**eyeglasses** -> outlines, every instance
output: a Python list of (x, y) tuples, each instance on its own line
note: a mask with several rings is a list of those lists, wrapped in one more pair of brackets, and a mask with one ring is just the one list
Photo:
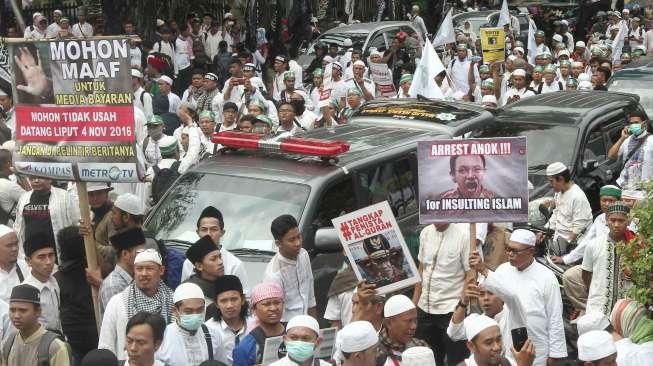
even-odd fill
[(514, 254), (516, 255), (527, 250), (531, 249), (531, 247), (529, 247), (521, 249), (517, 249), (509, 247), (506, 247), (505, 250), (506, 254), (511, 255), (509, 254)]

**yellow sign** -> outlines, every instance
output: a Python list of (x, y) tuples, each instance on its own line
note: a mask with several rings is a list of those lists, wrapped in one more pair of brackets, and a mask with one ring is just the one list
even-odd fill
[(505, 32), (503, 28), (481, 28), (480, 31), (481, 44), (483, 57), (483, 62), (487, 64), (497, 61), (505, 61)]

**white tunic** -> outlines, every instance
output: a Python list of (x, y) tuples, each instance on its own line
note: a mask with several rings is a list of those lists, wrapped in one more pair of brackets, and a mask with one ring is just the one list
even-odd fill
[(331, 321), (340, 321), (342, 326), (344, 326), (350, 323), (352, 318), (352, 299), (355, 289), (352, 289), (333, 296), (329, 297), (325, 311), (324, 318)]
[(520, 100), (528, 97), (535, 96), (535, 94), (533, 91), (526, 88), (521, 89), (517, 89), (513, 87), (512, 88), (508, 88), (502, 100), (502, 106), (505, 106), (510, 98), (518, 95), (520, 98)]
[[(222, 339), (221, 347), (223, 348), (227, 360), (226, 361), (227, 366), (231, 366), (233, 363), (233, 351), (236, 345), (248, 335), (250, 331), (256, 327), (255, 320), (251, 318), (238, 332), (234, 332), (223, 319), (218, 322), (214, 319), (211, 319), (205, 322), (206, 326), (213, 331), (219, 332)], [(237, 338), (239, 342), (236, 342)]]
[[(155, 355), (156, 359), (167, 365), (184, 366), (197, 366), (204, 361), (209, 359), (207, 343), (202, 328), (200, 328), (192, 335), (188, 332), (182, 329), (175, 323), (171, 323), (166, 328), (162, 344)], [(207, 327), (211, 340), (214, 360), (219, 361), (226, 364), (227, 360), (221, 334), (215, 328)]]
[(589, 287), (586, 308), (586, 312), (598, 312), (609, 315), (612, 310), (614, 303), (620, 296), (626, 284), (623, 272), (619, 269), (615, 249), (615, 243), (607, 233), (595, 239), (587, 245), (584, 255), (582, 266), (583, 271), (592, 272), (592, 279)]
[(503, 278), (509, 278), (512, 286), (518, 290), (517, 294), (525, 313), (529, 338), (533, 341), (536, 351), (534, 366), (545, 366), (548, 358), (562, 358), (567, 356), (567, 352), (562, 315), (562, 300), (559, 285), (553, 273), (538, 262), (534, 261), (531, 265), (520, 272), (509, 263), (504, 263), (497, 268), (496, 273)]
[(309, 256), (307, 251), (302, 248), (296, 260), (292, 260), (284, 257), (278, 252), (268, 264), (265, 271), (263, 282), (275, 282), (281, 286), (284, 291), (285, 296), (284, 303), (284, 313), (281, 321), (287, 321), (297, 315), (307, 314), (309, 308), (316, 306), (316, 302), (313, 283), (313, 274)]
[(126, 340), (127, 310), (125, 306), (125, 299), (129, 293), (129, 287), (119, 293), (113, 296), (107, 304), (102, 321), (100, 331), (98, 345), (98, 349), (107, 349), (114, 353), (119, 360), (124, 360), (128, 356), (125, 350)]
[(615, 345), (617, 349), (617, 365), (622, 366), (638, 366), (649, 365), (653, 357), (653, 341), (640, 344), (635, 344), (628, 338), (624, 338), (615, 342)]
[[(462, 92), (466, 95), (469, 91), (469, 73), (471, 61), (466, 59), (462, 61), (456, 57), (449, 65), (447, 73), (452, 79), (454, 85), (453, 86), (455, 90)], [(474, 68), (474, 76), (476, 80), (481, 80), (478, 74), (478, 70)]]
[(599, 236), (606, 235), (609, 231), (606, 220), (606, 215), (607, 214), (603, 213), (596, 217), (596, 218), (586, 233), (581, 239), (576, 247), (570, 252), (562, 257), (564, 263), (569, 264), (573, 263), (583, 258), (585, 250), (588, 244), (589, 244)]
[(60, 303), (60, 290), (56, 279), (51, 275), (46, 282), (42, 282), (29, 273), (25, 278), (23, 284), (28, 284), (37, 288), (40, 293), (41, 314), (38, 321), (48, 329), (62, 331), (59, 313)]
[(572, 233), (579, 234), (592, 222), (592, 211), (588, 200), (582, 189), (573, 182), (571, 186), (566, 192), (557, 192), (554, 194), (555, 208), (548, 224), (549, 228), (555, 231), (555, 237), (560, 236), (566, 240), (570, 240)]
[[(299, 364), (293, 361), (287, 356), (285, 356), (285, 357), (281, 359), (270, 364), (269, 366), (299, 366)], [(331, 366), (331, 363), (325, 361), (320, 359), (319, 362), (319, 366)], [(314, 363), (311, 364), (314, 365)]]
[(0, 268), (0, 300), (8, 303), (13, 287), (19, 285), (21, 282), (17, 273), (17, 267), (20, 267), (21, 272), (24, 280), (30, 273), (30, 269), (29, 268), (23, 259), (18, 259), (17, 263), (13, 266), (11, 270), (8, 272)]
[(429, 225), (422, 230), (419, 238), (420, 242), (418, 259), (423, 268), (422, 292), (418, 304), (419, 308), (430, 314), (446, 314), (452, 312), (459, 300), (465, 277), (465, 272), (470, 270), (468, 260), (470, 251), (469, 232), (463, 229), (461, 225), (452, 224), (443, 232), (437, 231), (434, 225)]

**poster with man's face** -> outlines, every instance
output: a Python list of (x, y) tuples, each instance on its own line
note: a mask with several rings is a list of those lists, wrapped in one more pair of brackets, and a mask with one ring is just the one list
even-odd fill
[(528, 218), (528, 187), (526, 141), (526, 137), (507, 138), (423, 141), (418, 143), (418, 166), (420, 209), (420, 223), (511, 222), (525, 222)]
[(411, 286), (420, 281), (419, 274), (388, 203), (385, 201), (331, 220), (338, 231), (345, 252), (359, 281), (364, 281), (376, 285), (378, 294), (383, 294), (396, 291)]

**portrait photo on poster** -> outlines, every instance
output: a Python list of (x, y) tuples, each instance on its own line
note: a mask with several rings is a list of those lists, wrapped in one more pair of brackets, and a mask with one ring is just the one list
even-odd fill
[(528, 205), (528, 190), (526, 138), (498, 138), (494, 139), (442, 140), (418, 142), (418, 178), (420, 201), (420, 223), (504, 222), (518, 222), (527, 221)]
[(379, 294), (383, 294), (399, 290), (413, 285), (419, 281), (419, 276), (417, 268), (387, 201), (383, 201), (332, 220), (337, 229), (345, 252), (359, 281), (364, 281), (376, 285), (376, 289)]

